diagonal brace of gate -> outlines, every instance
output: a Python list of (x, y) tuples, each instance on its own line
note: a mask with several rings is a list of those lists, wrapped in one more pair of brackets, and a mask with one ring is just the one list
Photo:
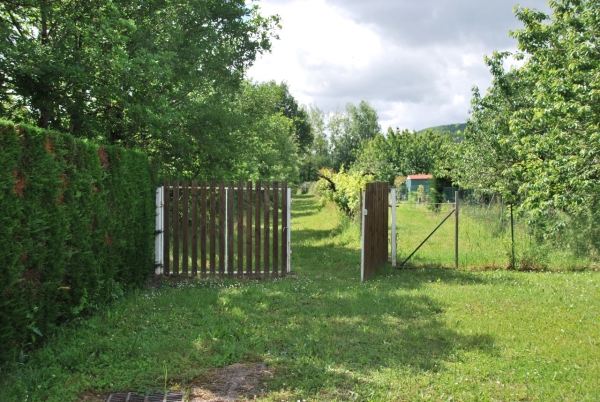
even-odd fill
[(419, 245), (400, 265), (400, 267), (404, 266), (404, 265), (427, 241), (445, 222), (451, 216), (456, 212), (456, 209), (453, 209), (444, 219)]

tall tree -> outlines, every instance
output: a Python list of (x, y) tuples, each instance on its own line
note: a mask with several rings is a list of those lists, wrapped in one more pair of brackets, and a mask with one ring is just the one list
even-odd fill
[(2, 109), (3, 117), (32, 122), (38, 125), (109, 143), (143, 147), (159, 155), (173, 149), (175, 144), (185, 141), (184, 125), (199, 107), (216, 96), (231, 93), (240, 83), (244, 72), (258, 54), (269, 49), (273, 30), (278, 22), (276, 17), (264, 18), (259, 15), (257, 6), (247, 8), (245, 0), (163, 0), (159, 1), (117, 0), (108, 2), (99, 0), (7, 0), (0, 3), (0, 72)]
[(387, 181), (393, 184), (395, 177), (423, 173), (436, 173), (439, 167), (443, 166), (447, 159), (447, 155), (451, 146), (450, 134), (427, 130), (421, 133), (389, 128), (386, 136), (378, 135), (371, 140), (363, 143), (358, 153), (358, 157), (351, 169), (374, 174), (376, 180)]
[[(493, 57), (491, 65), (495, 83), (483, 99), (475, 93), (473, 115), (464, 142), (471, 155), (460, 169), (463, 185), (474, 187), (485, 184), (508, 195), (517, 194), (522, 201), (521, 209), (532, 213), (532, 221), (544, 221), (543, 227), (546, 233), (552, 233), (570, 225), (575, 226), (590, 247), (600, 249), (600, 126), (600, 55), (598, 48), (600, 29), (600, 14), (597, 0), (556, 0), (549, 3), (553, 12), (551, 17), (535, 10), (516, 8), (516, 17), (524, 23), (524, 28), (510, 34), (518, 40), (519, 53), (515, 56), (524, 60), (523, 65), (508, 72), (499, 69), (499, 56)], [(482, 155), (472, 163), (478, 152)], [(485, 181), (477, 180), (477, 176), (484, 177)]]
[(349, 167), (356, 159), (357, 152), (363, 141), (369, 140), (373, 138), (382, 131), (378, 121), (378, 116), (376, 110), (372, 108), (368, 102), (364, 100), (360, 102), (358, 107), (350, 103), (346, 107), (345, 113), (336, 113), (330, 119), (328, 127), (331, 135), (333, 166), (337, 171), (343, 166)]

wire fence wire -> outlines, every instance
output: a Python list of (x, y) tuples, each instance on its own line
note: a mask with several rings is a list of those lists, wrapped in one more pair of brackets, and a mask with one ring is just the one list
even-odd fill
[[(568, 269), (586, 268), (595, 263), (590, 256), (577, 253), (566, 239), (546, 238), (538, 237), (527, 216), (513, 214), (513, 224), (511, 225), (510, 205), (505, 204), (501, 196), (497, 195), (476, 196), (473, 192), (461, 192), (459, 203), (459, 226), (458, 235), (459, 251), (458, 264), (459, 268), (513, 268), (523, 270)], [(429, 197), (414, 197), (410, 196), (399, 199), (396, 206), (396, 224), (397, 260), (400, 265), (455, 207), (454, 198), (439, 203), (429, 202)], [(421, 247), (406, 263), (405, 267), (455, 267), (455, 225), (456, 215), (447, 220)]]

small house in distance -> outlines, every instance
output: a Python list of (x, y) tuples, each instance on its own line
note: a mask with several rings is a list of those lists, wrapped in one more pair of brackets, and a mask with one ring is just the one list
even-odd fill
[(433, 179), (433, 175), (429, 174), (417, 174), (413, 175), (408, 175), (406, 181), (406, 187), (408, 192), (417, 191), (419, 186), (422, 185), (424, 190), (425, 194), (428, 194), (430, 187), (429, 180)]

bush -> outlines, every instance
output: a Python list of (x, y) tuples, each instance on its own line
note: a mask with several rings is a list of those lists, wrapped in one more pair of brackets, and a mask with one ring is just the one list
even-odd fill
[(25, 348), (40, 342), (56, 325), (91, 310), (119, 296), (123, 290), (142, 284), (153, 271), (154, 215), (154, 175), (146, 156), (139, 152), (113, 147), (102, 147), (62, 134), (4, 121), (0, 121), (0, 262), (0, 342), (3, 346), (0, 352), (0, 361), (12, 360)]
[(368, 182), (372, 181), (373, 176), (355, 172), (344, 173), (343, 167), (339, 173), (335, 173), (330, 169), (322, 169), (319, 173), (321, 178), (317, 183), (316, 188), (319, 194), (324, 198), (335, 203), (340, 210), (350, 217), (358, 216), (361, 203), (361, 195)]

